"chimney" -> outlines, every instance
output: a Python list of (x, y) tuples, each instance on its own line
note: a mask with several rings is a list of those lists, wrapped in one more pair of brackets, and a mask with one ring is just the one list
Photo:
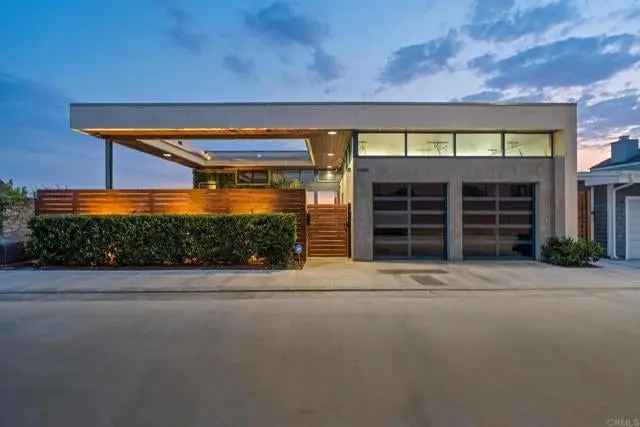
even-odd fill
[(638, 139), (630, 139), (629, 135), (623, 135), (616, 141), (611, 144), (611, 158), (612, 162), (617, 163), (625, 162), (634, 156), (640, 154), (639, 145)]

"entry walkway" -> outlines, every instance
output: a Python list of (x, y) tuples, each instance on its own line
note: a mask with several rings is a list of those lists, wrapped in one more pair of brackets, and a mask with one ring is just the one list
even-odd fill
[(422, 262), (354, 262), (343, 259), (311, 259), (303, 270), (272, 271), (216, 270), (40, 270), (23, 269), (0, 271), (0, 294), (18, 293), (109, 292), (230, 292), (259, 291), (375, 291), (512, 290), (630, 289), (640, 288), (640, 265), (626, 262), (602, 261), (601, 267), (581, 269), (557, 267), (535, 262), (492, 262), (488, 261), (456, 263)]

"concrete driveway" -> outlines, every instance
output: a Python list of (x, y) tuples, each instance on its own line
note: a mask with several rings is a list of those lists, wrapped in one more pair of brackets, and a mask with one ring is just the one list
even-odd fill
[(403, 291), (468, 290), (474, 290), (597, 289), (614, 289), (640, 288), (640, 263), (603, 261), (599, 268), (578, 269), (557, 267), (536, 262), (492, 262), (488, 261), (455, 263), (433, 262), (354, 262), (343, 259), (311, 259), (303, 270), (273, 271), (177, 270), (37, 270), (28, 269), (0, 271), (0, 293), (27, 292), (55, 293), (62, 292), (176, 292), (183, 291), (206, 292), (284, 291), (296, 290), (301, 291), (329, 290), (342, 291)]
[(386, 426), (614, 426), (639, 420), (638, 391), (640, 387), (640, 290), (575, 291), (440, 291), (428, 292), (382, 292), (89, 295), (0, 295), (0, 426), (34, 426)]

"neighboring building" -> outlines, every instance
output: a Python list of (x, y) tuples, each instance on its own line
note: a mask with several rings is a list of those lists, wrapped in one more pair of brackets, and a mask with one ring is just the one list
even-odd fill
[[(350, 214), (350, 252), (355, 260), (394, 258), (436, 258), (454, 260), (477, 258), (538, 258), (542, 244), (550, 236), (575, 236), (577, 232), (577, 181), (576, 104), (388, 103), (236, 103), (232, 104), (71, 104), (71, 128), (106, 141), (107, 189), (112, 187), (112, 143), (118, 143), (194, 169), (194, 186), (202, 188), (279, 186), (307, 189), (307, 204), (344, 204)], [(196, 148), (198, 139), (299, 138), (306, 140), (307, 151), (290, 153), (256, 152), (207, 152)]]
[(632, 139), (628, 136), (623, 136), (611, 144), (611, 157), (591, 168), (590, 172), (580, 173), (579, 178), (590, 193), (591, 212), (590, 225), (592, 238), (606, 248), (607, 254), (610, 258), (633, 259), (640, 259), (640, 151), (638, 139)]

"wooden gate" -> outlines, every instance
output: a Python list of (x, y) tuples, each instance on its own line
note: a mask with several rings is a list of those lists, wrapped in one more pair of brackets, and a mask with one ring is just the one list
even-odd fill
[(349, 210), (348, 205), (307, 205), (308, 223), (308, 256), (313, 257), (349, 257)]
[(582, 239), (590, 240), (591, 238), (590, 227), (591, 211), (590, 207), (591, 203), (589, 190), (585, 188), (580, 188), (581, 186), (579, 184), (578, 195), (578, 237)]

